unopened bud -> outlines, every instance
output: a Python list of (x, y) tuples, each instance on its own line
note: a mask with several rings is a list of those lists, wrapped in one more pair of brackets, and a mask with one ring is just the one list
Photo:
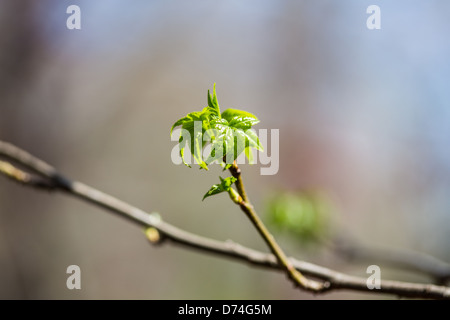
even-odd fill
[(232, 188), (230, 188), (228, 192), (231, 199), (231, 200), (237, 204), (240, 204), (242, 202), (242, 198), (236, 190)]
[(156, 244), (160, 242), (161, 238), (161, 236), (159, 232), (156, 228), (151, 227), (146, 229), (145, 234), (147, 238), (151, 243)]

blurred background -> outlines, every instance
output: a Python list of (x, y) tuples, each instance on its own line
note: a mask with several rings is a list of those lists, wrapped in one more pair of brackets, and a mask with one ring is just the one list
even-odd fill
[[(149, 211), (158, 211), (164, 220), (189, 231), (220, 240), (229, 239), (267, 252), (265, 245), (244, 215), (224, 195), (201, 201), (203, 195), (218, 178), (220, 167), (207, 172), (172, 164), (170, 155), (174, 145), (168, 131), (175, 120), (206, 105), (206, 92), (216, 82), (221, 108), (242, 108), (257, 115), (262, 122), (255, 128), (280, 129), (280, 170), (275, 176), (260, 176), (260, 165), (242, 166), (247, 190), (257, 210), (268, 220), (264, 209), (275, 191), (321, 190), (331, 205), (328, 215), (335, 234), (350, 234), (358, 243), (425, 252), (446, 261), (450, 260), (450, 196), (450, 89), (449, 3), (438, 1), (320, 1), (122, 1), (8, 1), (0, 2), (0, 139), (16, 144), (59, 168), (67, 176), (84, 182)], [(0, 299), (299, 299), (391, 298), (350, 292), (337, 292), (318, 297), (296, 291), (283, 274), (170, 245), (151, 247), (140, 228), (104, 211), (60, 193), (51, 193), (25, 188), (0, 177)], [(280, 242), (290, 255), (355, 275), (366, 276), (367, 264), (350, 263), (315, 246), (306, 248), (293, 238), (277, 231)], [(382, 278), (429, 282), (428, 278), (417, 274), (382, 267)], [(81, 290), (66, 289), (66, 267), (73, 264), (81, 266)], [(381, 30), (368, 30), (366, 8), (373, 3), (381, 7)], [(74, 4), (81, 8), (81, 30), (66, 29), (67, 7)]]

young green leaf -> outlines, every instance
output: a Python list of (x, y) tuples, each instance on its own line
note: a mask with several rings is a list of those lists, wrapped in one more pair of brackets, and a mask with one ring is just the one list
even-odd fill
[[(239, 155), (247, 149), (252, 148), (262, 151), (262, 146), (255, 132), (249, 129), (245, 130), (231, 127), (228, 125), (221, 123), (219, 129), (213, 129), (215, 138), (211, 142), (211, 153), (205, 161), (208, 165), (216, 160), (220, 160), (225, 159), (226, 164), (229, 164), (236, 160)], [(250, 151), (246, 151), (245, 153), (250, 162), (252, 162), (252, 156)], [(218, 126), (214, 127), (218, 128)]]
[(233, 177), (228, 177), (224, 179), (220, 177), (219, 177), (221, 181), (221, 184), (225, 190), (225, 191), (229, 191), (229, 190), (233, 184), (237, 179)]
[(220, 184), (214, 184), (210, 189), (204, 196), (202, 200), (202, 201), (206, 198), (223, 192), (226, 191), (222, 189)]
[(182, 118), (175, 122), (171, 128), (170, 133), (171, 136), (173, 132), (173, 130), (174, 128), (178, 126), (182, 125), (187, 121), (189, 121), (189, 116), (188, 118), (189, 114), (188, 116)]
[[(182, 129), (179, 140), (180, 155), (184, 164), (190, 167), (186, 162), (185, 155), (185, 149), (187, 144), (192, 155), (201, 168), (208, 170), (208, 164), (218, 160), (219, 164), (225, 161), (229, 165), (243, 152), (252, 164), (252, 154), (250, 148), (254, 148), (258, 150), (262, 151), (262, 146), (256, 133), (250, 130), (252, 126), (259, 122), (256, 116), (248, 112), (235, 109), (227, 109), (221, 115), (214, 83), (212, 95), (208, 89), (208, 106), (201, 111), (193, 112), (188, 114), (174, 123), (171, 129), (171, 135), (174, 128), (178, 126), (182, 126)], [(211, 153), (204, 162), (202, 154), (203, 149), (208, 142), (208, 140), (211, 144)]]
[(180, 155), (184, 164), (189, 167), (191, 166), (186, 163), (185, 156), (185, 148), (187, 143), (189, 143), (190, 150), (194, 158), (197, 162), (201, 168), (208, 170), (206, 163), (202, 159), (202, 150), (205, 143), (203, 140), (203, 134), (209, 127), (209, 112), (208, 108), (204, 108), (202, 111), (198, 111), (190, 113), (184, 117), (175, 122), (171, 129), (171, 135), (174, 128), (181, 125), (182, 129), (179, 140)]
[(216, 84), (214, 82), (213, 89), (213, 94), (211, 95), (209, 89), (208, 92), (208, 96), (207, 94), (208, 102), (208, 106), (210, 109), (211, 114), (219, 118), (221, 117), (220, 110), (215, 88)]
[(228, 164), (221, 162), (220, 164), (223, 169), (223, 171), (225, 171), (229, 169), (232, 165), (233, 164)]
[(226, 119), (229, 122), (231, 122), (234, 117), (251, 118), (257, 120), (258, 120), (256, 116), (248, 112), (236, 109), (230, 109), (232, 108), (225, 110), (222, 114), (222, 118)]
[(254, 125), (260, 122), (258, 121), (260, 120), (253, 118), (249, 117), (235, 116), (237, 117), (233, 117), (229, 123), (230, 126), (236, 128), (245, 130), (249, 129)]
[(228, 177), (224, 179), (220, 177), (221, 182), (222, 183), (213, 185), (210, 189), (204, 196), (202, 200), (202, 202), (205, 198), (224, 192), (230, 192), (232, 184), (236, 181), (236, 178), (232, 177)]
[(246, 147), (245, 150), (245, 154), (249, 161), (249, 164), (254, 164), (253, 152), (252, 151), (250, 148), (251, 147)]
[(245, 133), (246, 138), (248, 139), (246, 145), (246, 147), (251, 147), (256, 149), (260, 151), (263, 151), (263, 148), (257, 135), (253, 130), (249, 129), (248, 129), (244, 131)]

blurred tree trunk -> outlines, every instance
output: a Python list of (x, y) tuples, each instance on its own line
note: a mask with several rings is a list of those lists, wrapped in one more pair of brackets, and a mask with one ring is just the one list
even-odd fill
[[(37, 9), (42, 10), (45, 3), (33, 1), (5, 1), (0, 4), (0, 74), (0, 138), (9, 141), (38, 153), (45, 158), (56, 159), (57, 154), (52, 147), (55, 137), (47, 134), (50, 122), (58, 117), (57, 111), (47, 103), (58, 105), (58, 88), (53, 88), (44, 96), (37, 95), (37, 87), (42, 84), (42, 71), (45, 67), (46, 57), (40, 33), (43, 27), (39, 20), (44, 18), (37, 13)], [(20, 299), (34, 297), (32, 290), (40, 290), (30, 284), (37, 283), (40, 277), (40, 272), (44, 267), (38, 265), (41, 261), (31, 258), (39, 253), (28, 254), (36, 243), (35, 234), (44, 233), (46, 224), (42, 222), (42, 216), (32, 214), (34, 203), (33, 197), (24, 202), (22, 190), (6, 187), (0, 189), (0, 284), (0, 299)], [(47, 207), (44, 201), (40, 201), (43, 211)]]

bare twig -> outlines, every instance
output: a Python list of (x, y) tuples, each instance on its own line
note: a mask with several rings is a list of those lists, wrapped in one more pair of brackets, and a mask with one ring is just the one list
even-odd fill
[[(16, 163), (46, 179), (50, 180), (54, 189), (64, 191), (69, 194), (118, 214), (142, 226), (155, 228), (167, 239), (174, 243), (231, 258), (254, 265), (276, 269), (281, 269), (275, 255), (260, 252), (229, 241), (223, 242), (207, 238), (187, 232), (161, 220), (154, 215), (143, 211), (120, 200), (84, 184), (64, 177), (48, 164), (11, 144), (0, 141), (0, 155)], [(369, 290), (366, 284), (366, 279), (347, 275), (327, 268), (291, 258), (289, 258), (293, 266), (304, 274), (322, 280), (325, 288), (320, 293), (344, 289), (370, 293), (392, 294), (403, 297), (442, 299), (450, 299), (450, 287), (385, 280), (381, 281), (381, 289)], [(25, 181), (19, 182), (36, 187), (41, 188), (39, 184), (29, 184)], [(6, 171), (3, 166), (0, 172), (11, 177)], [(19, 172), (26, 174), (26, 172), (16, 167), (12, 167)]]
[(9, 178), (18, 182), (29, 185), (33, 185), (37, 187), (49, 189), (55, 188), (55, 186), (51, 180), (41, 178), (41, 177), (30, 174), (23, 171), (13, 166), (9, 163), (4, 161), (0, 161), (0, 171)]
[(375, 248), (356, 244), (356, 242), (346, 239), (339, 238), (327, 244), (328, 247), (341, 257), (351, 261), (371, 262), (376, 261), (379, 265), (383, 264), (402, 269), (421, 273), (429, 276), (438, 284), (445, 285), (450, 279), (450, 264), (424, 253), (410, 250), (391, 248)]
[(235, 160), (233, 164), (229, 169), (233, 177), (237, 179), (235, 183), (240, 197), (234, 200), (240, 207), (250, 220), (266, 243), (271, 251), (275, 256), (280, 265), (286, 271), (289, 278), (298, 286), (303, 289), (314, 292), (319, 292), (327, 289), (327, 283), (321, 283), (307, 279), (297, 270), (296, 270), (274, 238), (259, 217), (251, 204), (245, 191), (241, 172)]

